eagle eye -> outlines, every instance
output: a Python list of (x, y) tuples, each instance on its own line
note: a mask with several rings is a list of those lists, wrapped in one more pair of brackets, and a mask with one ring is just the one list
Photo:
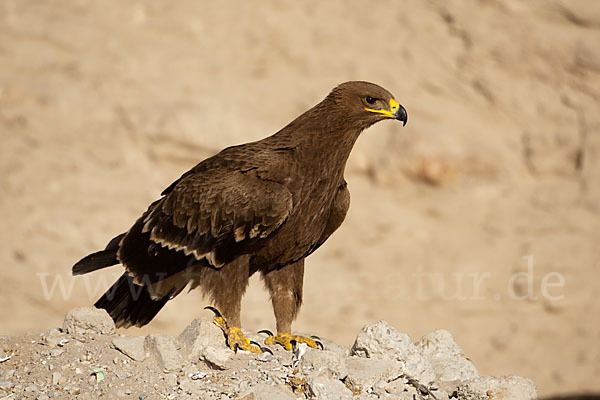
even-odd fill
[(366, 99), (365, 99), (368, 104), (372, 104), (371, 105), (376, 103), (377, 99), (373, 97), (369, 96), (367, 96)]

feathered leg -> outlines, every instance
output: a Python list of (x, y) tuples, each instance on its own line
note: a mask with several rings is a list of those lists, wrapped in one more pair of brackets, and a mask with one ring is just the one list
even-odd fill
[(241, 349), (257, 353), (262, 353), (260, 346), (252, 344), (248, 338), (241, 331), (241, 301), (249, 282), (249, 256), (242, 256), (219, 269), (206, 266), (199, 269), (195, 285), (199, 285), (205, 294), (209, 296), (216, 309), (211, 308), (215, 313), (215, 322), (224, 332), (227, 338), (227, 343), (231, 350)]
[(304, 268), (304, 259), (293, 264), (291, 264), (279, 269), (263, 273), (263, 278), (270, 295), (276, 320), (277, 336), (270, 336), (264, 341), (267, 345), (278, 343), (288, 350), (293, 348), (293, 341), (300, 343), (305, 343), (314, 348), (322, 347), (321, 343), (309, 337), (300, 336), (291, 334), (291, 324), (297, 315), (302, 303), (302, 295)]

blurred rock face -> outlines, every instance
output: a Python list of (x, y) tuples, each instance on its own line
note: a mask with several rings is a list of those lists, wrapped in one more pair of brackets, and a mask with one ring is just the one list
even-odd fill
[[(296, 328), (350, 343), (357, 329), (373, 318), (383, 318), (416, 336), (440, 327), (450, 329), (485, 374), (515, 373), (535, 378), (541, 393), (600, 388), (591, 377), (599, 374), (597, 342), (600, 322), (590, 317), (599, 313), (595, 281), (599, 274), (600, 204), (600, 130), (599, 7), (596, 1), (418, 2), (335, 2), (238, 4), (232, 5), (193, 2), (25, 2), (5, 0), (0, 3), (0, 197), (2, 279), (0, 322), (3, 334), (58, 325), (64, 312), (74, 306), (89, 306), (111, 283), (110, 272), (75, 281), (68, 275), (73, 261), (103, 246), (113, 234), (126, 230), (162, 189), (197, 162), (229, 145), (255, 140), (274, 132), (323, 98), (338, 83), (353, 79), (370, 80), (390, 89), (410, 112), (410, 124), (399, 132), (393, 124), (380, 124), (362, 135), (351, 157), (347, 175), (353, 199), (349, 217), (339, 232), (307, 262), (305, 304)], [(193, 295), (180, 297), (149, 329), (174, 334), (195, 317), (204, 301)], [(246, 326), (259, 330), (273, 324), (268, 302), (258, 285), (251, 288), (245, 303)]]

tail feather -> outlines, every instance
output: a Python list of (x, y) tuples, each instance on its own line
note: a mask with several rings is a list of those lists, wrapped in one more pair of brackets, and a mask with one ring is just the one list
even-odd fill
[(118, 264), (119, 262), (117, 258), (117, 250), (103, 250), (91, 254), (85, 257), (75, 264), (72, 268), (72, 275), (78, 275), (85, 274), (93, 271), (107, 267)]
[(132, 277), (128, 273), (124, 273), (106, 292), (94, 305), (97, 308), (101, 308), (106, 310), (115, 322), (116, 327), (142, 326), (148, 324), (162, 308), (172, 296), (170, 294), (153, 301), (147, 287), (135, 284)]
[(121, 240), (125, 234), (121, 234), (111, 240), (106, 247), (106, 249), (91, 254), (85, 257), (75, 264), (72, 269), (72, 275), (78, 275), (85, 274), (96, 270), (118, 264), (119, 262), (117, 254)]

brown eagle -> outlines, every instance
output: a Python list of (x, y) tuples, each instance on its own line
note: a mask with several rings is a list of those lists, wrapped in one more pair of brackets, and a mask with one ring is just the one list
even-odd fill
[(315, 347), (319, 344), (311, 338), (291, 334), (291, 325), (302, 303), (304, 259), (322, 245), (342, 223), (349, 207), (350, 197), (344, 175), (345, 164), (355, 142), (362, 131), (377, 122), (390, 118), (407, 123), (407, 112), (386, 89), (368, 82), (353, 81), (341, 84), (332, 90), (324, 100), (301, 115), (275, 134), (258, 141), (227, 148), (198, 164), (165, 189), (128, 231), (113, 238), (104, 250), (88, 255), (73, 266), (73, 274), (77, 275), (118, 264), (125, 266), (125, 272), (94, 305), (109, 312), (117, 327), (142, 326), (150, 322), (163, 306), (188, 286), (202, 288), (218, 311), (215, 320), (225, 333), (229, 348), (260, 352), (261, 348), (250, 342), (241, 331), (241, 301), (251, 275), (259, 271), (270, 294), (276, 320), (277, 335), (266, 338), (265, 344), (278, 343), (289, 350), (294, 340)]

